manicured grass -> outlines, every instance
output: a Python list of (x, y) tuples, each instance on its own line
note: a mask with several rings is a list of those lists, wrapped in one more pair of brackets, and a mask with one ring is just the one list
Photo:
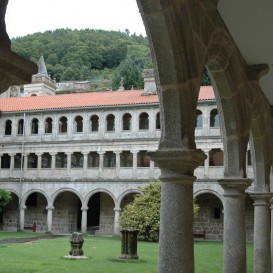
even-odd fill
[(24, 231), (16, 232), (10, 232), (0, 231), (0, 240), (7, 239), (24, 238), (34, 237), (41, 236), (46, 236), (46, 234), (45, 233), (29, 232), (22, 232)]
[[(70, 251), (69, 237), (65, 237), (53, 239), (47, 239), (26, 243), (0, 245), (0, 273), (7, 273), (75, 273), (141, 273), (157, 273), (158, 249), (158, 243), (138, 242), (138, 252), (140, 259), (135, 261), (118, 260), (121, 245), (120, 238), (114, 237), (87, 236), (85, 239), (83, 250), (85, 255), (89, 257), (87, 260), (68, 260), (63, 258)], [(195, 241), (195, 273), (218, 273), (222, 272), (222, 258), (223, 244), (219, 242)], [(248, 249), (249, 253), (248, 260), (252, 260), (253, 245), (248, 243)], [(252, 272), (252, 264), (248, 263), (248, 272)]]

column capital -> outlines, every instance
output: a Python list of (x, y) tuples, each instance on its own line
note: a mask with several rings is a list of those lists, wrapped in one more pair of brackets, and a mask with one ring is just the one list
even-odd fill
[(47, 206), (46, 209), (49, 210), (54, 210), (54, 206)]
[(224, 193), (223, 196), (226, 197), (235, 197), (233, 198), (240, 197), (245, 197), (245, 191), (251, 184), (251, 179), (235, 177), (229, 177), (231, 178), (226, 178), (218, 180), (218, 182), (222, 187), (224, 189)]
[(57, 152), (50, 152), (49, 154), (52, 156), (56, 156), (57, 154)]
[(121, 210), (121, 208), (119, 207), (115, 207), (113, 210), (116, 212), (120, 212)]
[(87, 206), (82, 206), (81, 209), (82, 211), (86, 211), (90, 208)]
[(254, 193), (249, 193), (249, 195), (254, 201), (253, 207), (254, 206), (270, 206), (270, 202), (272, 205), (272, 200), (271, 198), (273, 197), (273, 193), (267, 192), (252, 192)]
[(152, 160), (156, 162), (156, 163), (160, 168), (162, 173), (159, 179), (163, 182), (176, 182), (181, 183), (178, 181), (186, 181), (190, 184), (196, 179), (193, 175), (194, 171), (207, 157), (203, 151), (199, 149), (193, 149), (185, 150), (179, 149), (175, 150), (169, 149), (164, 150), (160, 150), (153, 152), (148, 152), (148, 154)]
[(67, 156), (71, 156), (72, 154), (72, 152), (65, 152), (65, 153)]

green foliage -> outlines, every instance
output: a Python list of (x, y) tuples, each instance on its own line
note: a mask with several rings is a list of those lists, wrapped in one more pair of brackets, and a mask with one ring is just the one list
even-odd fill
[[(12, 39), (12, 50), (21, 56), (34, 62), (37, 62), (42, 52), (48, 68), (48, 72), (52, 78), (56, 78), (56, 81), (83, 80), (92, 79), (93, 71), (101, 72), (100, 78), (103, 78), (106, 70), (116, 69), (121, 63), (130, 58), (141, 60), (141, 68), (151, 68), (152, 64), (149, 46), (148, 45), (147, 38), (136, 34), (131, 35), (127, 29), (123, 32), (117, 31), (110, 31), (87, 29), (78, 30), (64, 29), (58, 29), (54, 31), (47, 31), (43, 33), (36, 33), (22, 37)], [(138, 87), (137, 82), (134, 86)]]
[(212, 85), (211, 80), (208, 74), (207, 68), (205, 68), (203, 72), (201, 81), (201, 85), (204, 86)]
[(11, 193), (8, 191), (4, 189), (0, 189), (0, 212), (4, 206), (5, 206), (10, 202), (11, 198)]
[[(159, 237), (160, 208), (161, 186), (159, 182), (151, 182), (146, 186), (142, 188), (142, 194), (136, 195), (134, 201), (126, 205), (119, 219), (121, 229), (139, 229), (138, 237), (140, 240), (151, 241), (158, 241)], [(194, 215), (196, 216), (199, 210), (199, 207), (194, 201), (193, 205)]]

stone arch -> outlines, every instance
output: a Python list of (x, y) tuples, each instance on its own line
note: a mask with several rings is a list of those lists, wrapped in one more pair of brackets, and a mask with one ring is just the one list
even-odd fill
[(140, 190), (136, 189), (131, 189), (129, 190), (128, 190), (124, 192), (117, 198), (116, 207), (119, 208), (121, 207), (121, 204), (124, 198), (125, 197), (129, 194), (140, 194), (141, 192)]
[(205, 232), (206, 236), (206, 239), (215, 240), (223, 240), (223, 219), (224, 215), (223, 214), (224, 208), (223, 197), (218, 193), (212, 190), (201, 190), (195, 194), (195, 201), (199, 206), (199, 211), (194, 221), (194, 232), (196, 233)]
[(25, 205), (27, 199), (31, 194), (36, 192), (39, 193), (44, 196), (47, 202), (48, 205), (49, 203), (49, 199), (47, 193), (41, 190), (37, 189), (32, 189), (28, 191), (23, 195), (22, 199), (21, 204)]
[(63, 188), (61, 189), (60, 189), (54, 192), (52, 196), (49, 201), (48, 205), (50, 206), (54, 206), (53, 205), (58, 195), (64, 192), (71, 192), (75, 194), (81, 201), (82, 205), (83, 204), (82, 197), (79, 192), (78, 192), (75, 190), (71, 188)]
[(24, 209), (24, 222), (20, 223), (20, 225), (26, 229), (32, 229), (35, 225), (35, 230), (42, 231), (46, 231), (47, 229), (47, 212), (48, 198), (46, 194), (46, 193), (41, 190), (37, 189), (33, 189), (25, 193), (22, 199), (22, 203), (20, 207)]
[(112, 193), (105, 189), (97, 189), (88, 194), (89, 195), (85, 198), (86, 202), (86, 207), (88, 208), (87, 213), (87, 232), (92, 234), (96, 233), (103, 234), (114, 234), (115, 230), (115, 213), (114, 209), (115, 209), (116, 200)]
[(82, 213), (81, 209), (82, 207), (82, 198), (80, 194), (76, 190), (69, 188), (62, 188), (54, 193), (51, 199), (51, 203), (47, 206), (50, 208), (53, 208), (52, 215), (52, 230), (55, 232), (64, 233), (76, 231), (81, 231)]
[(207, 193), (212, 194), (219, 198), (224, 206), (224, 199), (223, 195), (222, 195), (216, 191), (209, 189), (202, 189), (204, 190), (199, 190), (195, 192), (193, 196), (195, 197), (193, 198), (195, 198), (200, 195), (203, 194)]
[(10, 188), (6, 188), (4, 189), (10, 192), (11, 192), (11, 197), (12, 197), (9, 203), (4, 207), (3, 208), (1, 212), (0, 210), (0, 228), (4, 230), (15, 231), (17, 230), (18, 226), (18, 215), (19, 199), (19, 195), (17, 191), (16, 193), (16, 190)]
[(99, 188), (97, 189), (96, 189), (92, 191), (85, 197), (83, 201), (83, 205), (86, 205), (87, 207), (87, 204), (90, 198), (95, 194), (101, 192), (108, 194), (110, 197), (111, 195), (111, 197), (114, 202), (115, 203), (116, 203), (116, 199), (114, 195), (108, 190), (103, 188)]
[[(272, 164), (272, 146), (269, 135), (272, 135), (272, 131), (268, 117), (270, 117), (270, 110), (267, 103), (265, 103), (265, 98), (257, 93), (254, 100), (251, 122), (250, 146), (252, 161), (252, 165), (254, 169), (254, 192), (270, 192), (270, 172)], [(263, 109), (263, 111), (260, 110)]]

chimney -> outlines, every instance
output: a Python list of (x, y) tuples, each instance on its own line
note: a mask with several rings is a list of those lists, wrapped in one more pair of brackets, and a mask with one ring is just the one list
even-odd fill
[(142, 75), (144, 82), (144, 93), (141, 95), (146, 95), (157, 94), (157, 89), (155, 81), (154, 70), (152, 69), (144, 69)]

